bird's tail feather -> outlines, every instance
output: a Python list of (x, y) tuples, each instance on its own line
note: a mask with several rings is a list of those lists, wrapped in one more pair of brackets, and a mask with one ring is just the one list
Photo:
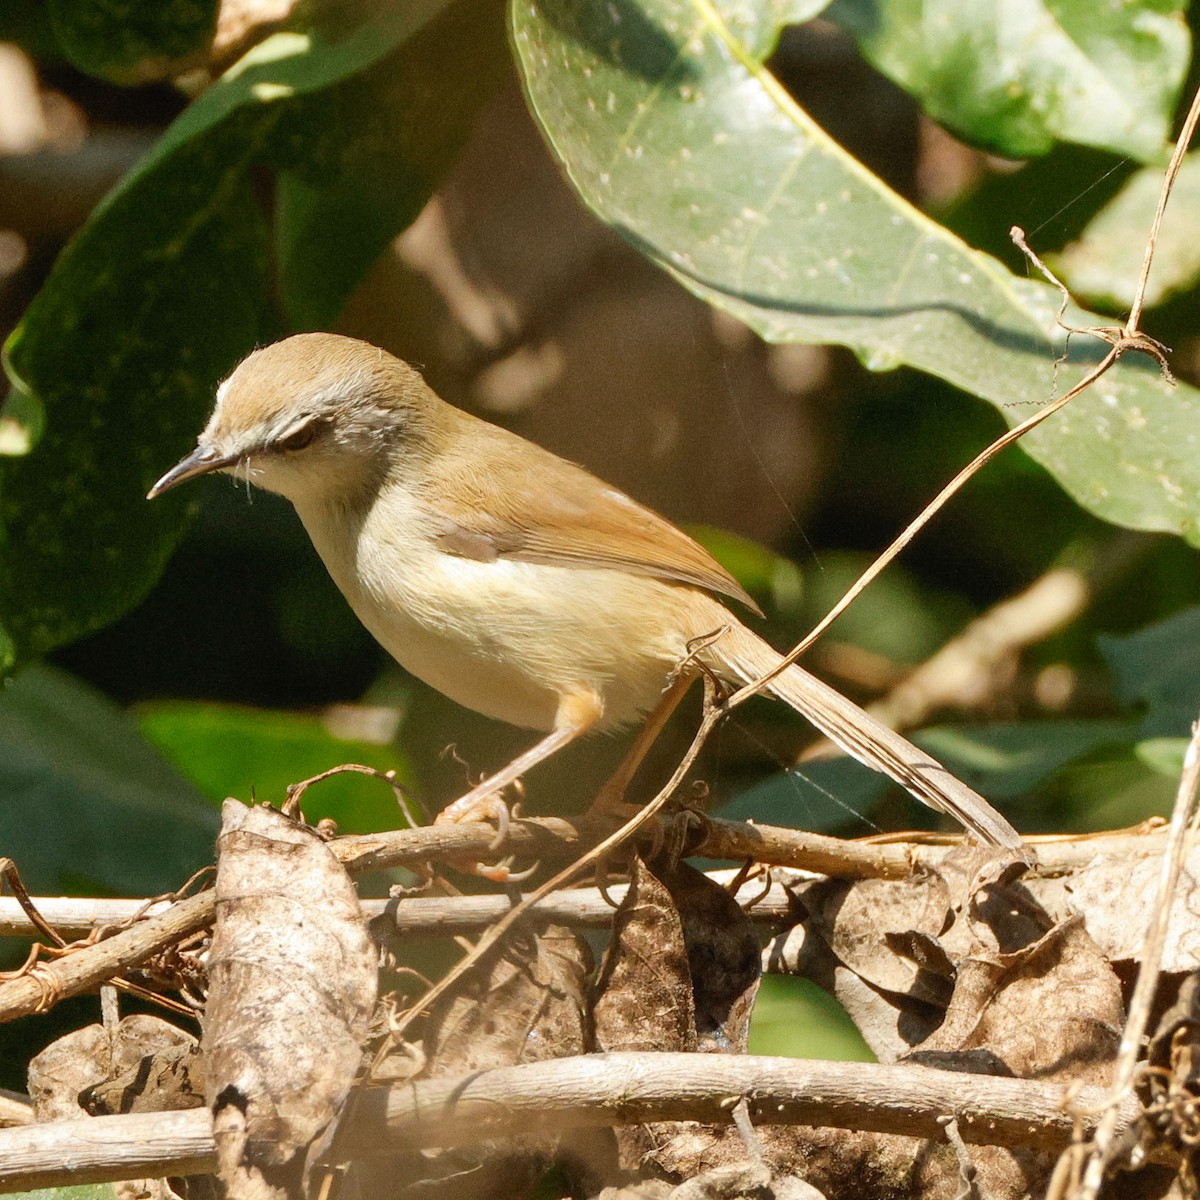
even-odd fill
[[(987, 843), (1013, 850), (1023, 849), (1020, 835), (998, 811), (929, 755), (832, 688), (794, 664), (766, 684), (765, 691), (790, 705), (844, 752), (894, 780), (928, 807), (948, 814)], [(723, 676), (732, 676), (743, 685), (761, 677), (780, 664), (781, 655), (744, 626), (730, 623), (721, 635), (713, 639), (702, 655)]]

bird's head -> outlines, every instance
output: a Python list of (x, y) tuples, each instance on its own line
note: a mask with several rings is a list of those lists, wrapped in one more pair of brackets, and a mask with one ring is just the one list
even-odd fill
[(214, 410), (194, 449), (150, 488), (149, 499), (197, 476), (219, 471), (230, 473), (298, 502), (376, 485), (395, 457), (421, 442), (417, 435), (427, 423), (437, 402), (417, 371), (385, 351), (356, 339), (322, 333), (299, 334), (252, 352), (218, 388)]

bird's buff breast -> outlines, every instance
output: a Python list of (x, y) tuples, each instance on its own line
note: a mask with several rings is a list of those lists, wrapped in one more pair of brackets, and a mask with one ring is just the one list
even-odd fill
[[(553, 727), (561, 695), (586, 687), (600, 697), (604, 706), (602, 728), (628, 724), (654, 705), (686, 649), (676, 609), (683, 588), (611, 569), (580, 569), (498, 560), (482, 562), (446, 554), (425, 538), (390, 528), (372, 535), (368, 524), (355, 540), (336, 537), (304, 521), (333, 578), (366, 628), (406, 670), (464, 706), (512, 724), (547, 730)], [(354, 546), (354, 558), (338, 556), (336, 546)]]

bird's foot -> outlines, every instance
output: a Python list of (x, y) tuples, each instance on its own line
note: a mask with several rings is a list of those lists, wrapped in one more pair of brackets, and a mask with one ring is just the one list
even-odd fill
[[(495, 822), (496, 834), (488, 846), (489, 851), (498, 850), (507, 839), (515, 809), (511, 810), (491, 781), (486, 781), (447, 806), (435, 819), (435, 824), (479, 823)], [(521, 883), (537, 870), (538, 862), (524, 871), (512, 871), (513, 856), (509, 855), (498, 863), (485, 863), (477, 861), (457, 861), (453, 863), (459, 870), (502, 884)]]
[(475, 788), (447, 806), (435, 817), (435, 824), (447, 824), (495, 822), (497, 830), (496, 835), (489, 846), (489, 850), (498, 849), (507, 839), (511, 823), (511, 811), (499, 791), (486, 788), (486, 783)]

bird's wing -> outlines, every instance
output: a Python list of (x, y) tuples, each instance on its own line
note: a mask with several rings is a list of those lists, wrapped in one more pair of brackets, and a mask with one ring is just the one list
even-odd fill
[(469, 441), (470, 453), (445, 453), (427, 482), (424, 501), (439, 526), (434, 535), (444, 552), (481, 561), (503, 559), (576, 568), (604, 567), (692, 585), (739, 600), (761, 616), (758, 606), (740, 585), (701, 545), (669, 522), (576, 465), (496, 427), (489, 427), (485, 462), (480, 459), (481, 439)]

